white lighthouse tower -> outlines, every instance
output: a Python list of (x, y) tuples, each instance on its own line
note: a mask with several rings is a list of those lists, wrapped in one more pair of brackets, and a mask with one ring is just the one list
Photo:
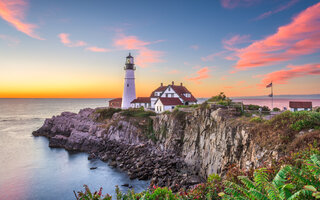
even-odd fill
[(136, 68), (134, 66), (134, 60), (130, 53), (129, 54), (126, 58), (126, 63), (124, 68), (125, 72), (124, 90), (123, 91), (122, 101), (121, 108), (124, 109), (130, 108), (130, 105), (133, 100), (136, 99), (135, 83), (135, 79), (134, 72)]

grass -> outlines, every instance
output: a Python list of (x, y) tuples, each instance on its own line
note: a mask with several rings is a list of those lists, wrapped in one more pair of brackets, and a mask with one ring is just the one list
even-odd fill
[(264, 121), (261, 117), (256, 117), (258, 116), (252, 118), (251, 117), (250, 122), (256, 123), (260, 123)]
[(139, 108), (138, 109), (136, 108), (128, 108), (130, 109), (123, 110), (121, 113), (121, 115), (129, 117), (135, 117), (144, 118), (152, 116), (155, 116), (156, 114), (155, 112), (151, 111), (146, 111), (142, 108), (143, 109)]
[(200, 106), (200, 104), (193, 104), (191, 105), (181, 105), (175, 106), (178, 108), (196, 108)]
[(290, 129), (296, 131), (300, 131), (304, 129), (319, 129), (320, 127), (320, 113), (316, 112), (305, 111), (293, 112), (289, 111), (285, 111), (271, 119), (268, 123), (276, 128), (283, 128), (288, 126), (289, 124)]
[(97, 121), (102, 121), (108, 119), (110, 119), (113, 115), (113, 114), (121, 111), (121, 109), (117, 108), (119, 109), (115, 108), (100, 108), (96, 109), (95, 113), (99, 114), (97, 118)]

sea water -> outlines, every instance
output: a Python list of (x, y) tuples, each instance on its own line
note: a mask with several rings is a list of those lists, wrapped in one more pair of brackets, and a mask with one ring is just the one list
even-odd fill
[[(130, 180), (126, 173), (113, 168), (99, 160), (87, 160), (87, 153), (75, 153), (69, 152), (63, 149), (51, 148), (48, 147), (48, 139), (44, 137), (34, 137), (31, 132), (36, 130), (42, 126), (45, 119), (59, 114), (64, 111), (78, 112), (81, 108), (86, 108), (107, 107), (106, 99), (0, 99), (0, 200), (67, 200), (75, 199), (73, 191), (78, 191), (83, 190), (83, 185), (86, 184), (93, 190), (98, 190), (103, 186), (103, 194), (108, 193), (115, 196), (115, 186), (118, 184), (121, 190), (126, 191), (128, 188), (120, 186), (126, 183), (130, 185), (134, 186), (135, 191), (139, 192), (147, 188), (149, 184), (149, 181)], [(98, 167), (94, 170), (90, 170), (91, 167)]]

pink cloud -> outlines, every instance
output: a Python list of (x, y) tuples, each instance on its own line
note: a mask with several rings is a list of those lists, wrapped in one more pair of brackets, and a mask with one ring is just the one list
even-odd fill
[(227, 54), (227, 51), (219, 51), (221, 52), (214, 53), (204, 57), (201, 57), (201, 60), (204, 61), (212, 61), (216, 58), (214, 57), (221, 57), (225, 55), (226, 52)]
[(292, 0), (290, 1), (286, 4), (280, 6), (274, 10), (268, 11), (264, 13), (263, 13), (256, 18), (254, 19), (256, 20), (260, 20), (270, 16), (271, 15), (278, 13), (289, 8), (298, 2), (300, 0)]
[(235, 45), (243, 43), (250, 42), (250, 35), (242, 35), (242, 36), (238, 34), (233, 36), (229, 39), (224, 39), (222, 42), (225, 47), (227, 46), (232, 47)]
[(225, 80), (230, 76), (226, 75), (221, 77), (220, 76), (220, 80)]
[(77, 47), (86, 46), (87, 44), (86, 42), (82, 41), (71, 42), (69, 38), (70, 34), (65, 33), (61, 33), (57, 36), (60, 38), (61, 44), (62, 42), (65, 46), (70, 47)]
[(297, 56), (309, 54), (316, 52), (320, 47), (320, 2), (308, 8), (292, 19), (292, 22), (287, 25), (279, 27), (276, 33), (258, 41), (256, 41), (247, 47), (237, 51), (237, 55), (239, 59), (237, 63), (234, 67), (239, 70), (270, 65), (283, 61), (291, 60), (297, 57)]
[(0, 17), (1, 17), (13, 26), (18, 30), (33, 38), (43, 40), (43, 39), (34, 32), (34, 29), (37, 28), (37, 25), (23, 22), (25, 19), (25, 11), (28, 5), (27, 5), (26, 1), (22, 0), (0, 0)]
[(178, 70), (174, 70), (176, 69), (172, 70), (168, 71), (170, 72), (166, 72), (169, 74), (177, 74), (181, 72)]
[(243, 80), (241, 81), (236, 82), (236, 85), (242, 85), (246, 83), (247, 82)]
[(92, 47), (88, 47), (85, 49), (93, 52), (109, 52), (110, 50), (105, 48), (101, 48), (94, 46), (90, 46)]
[(11, 36), (5, 35), (0, 35), (0, 39), (1, 39), (7, 42), (8, 46), (15, 46), (19, 44), (20, 43), (20, 39), (19, 41), (18, 39)]
[(250, 6), (254, 4), (255, 3), (259, 2), (259, 0), (220, 0), (222, 6), (225, 8), (231, 9), (239, 6)]
[(195, 73), (192, 77), (185, 77), (186, 80), (193, 81), (196, 83), (199, 83), (197, 84), (201, 83), (201, 80), (206, 79), (210, 77), (209, 72), (210, 71), (209, 67), (204, 67), (202, 68)]
[(199, 48), (199, 46), (197, 45), (191, 45), (190, 48), (194, 50), (198, 50)]
[(290, 65), (286, 67), (286, 69), (281, 70), (273, 72), (268, 74), (256, 76), (259, 77), (263, 77), (260, 86), (264, 87), (266, 85), (271, 82), (279, 84), (286, 84), (288, 80), (295, 78), (300, 77), (311, 75), (320, 75), (320, 64), (307, 64), (303, 65), (297, 66)]
[(136, 58), (136, 64), (141, 67), (147, 67), (149, 64), (162, 62), (164, 61), (160, 58), (163, 54), (163, 52), (149, 49), (147, 46), (151, 44), (162, 42), (164, 40), (159, 40), (151, 42), (148, 42), (140, 40), (135, 36), (127, 36), (121, 33), (119, 33), (118, 37), (114, 42), (114, 46), (127, 50), (137, 50), (138, 54)]

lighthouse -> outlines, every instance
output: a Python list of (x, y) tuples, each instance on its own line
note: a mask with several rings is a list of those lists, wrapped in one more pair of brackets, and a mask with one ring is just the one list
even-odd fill
[(134, 63), (134, 59), (131, 55), (130, 52), (129, 54), (126, 58), (126, 61), (124, 69), (125, 71), (124, 89), (123, 92), (121, 108), (124, 109), (130, 108), (130, 105), (133, 100), (136, 99), (135, 83), (135, 79), (134, 72), (136, 68), (135, 69)]

